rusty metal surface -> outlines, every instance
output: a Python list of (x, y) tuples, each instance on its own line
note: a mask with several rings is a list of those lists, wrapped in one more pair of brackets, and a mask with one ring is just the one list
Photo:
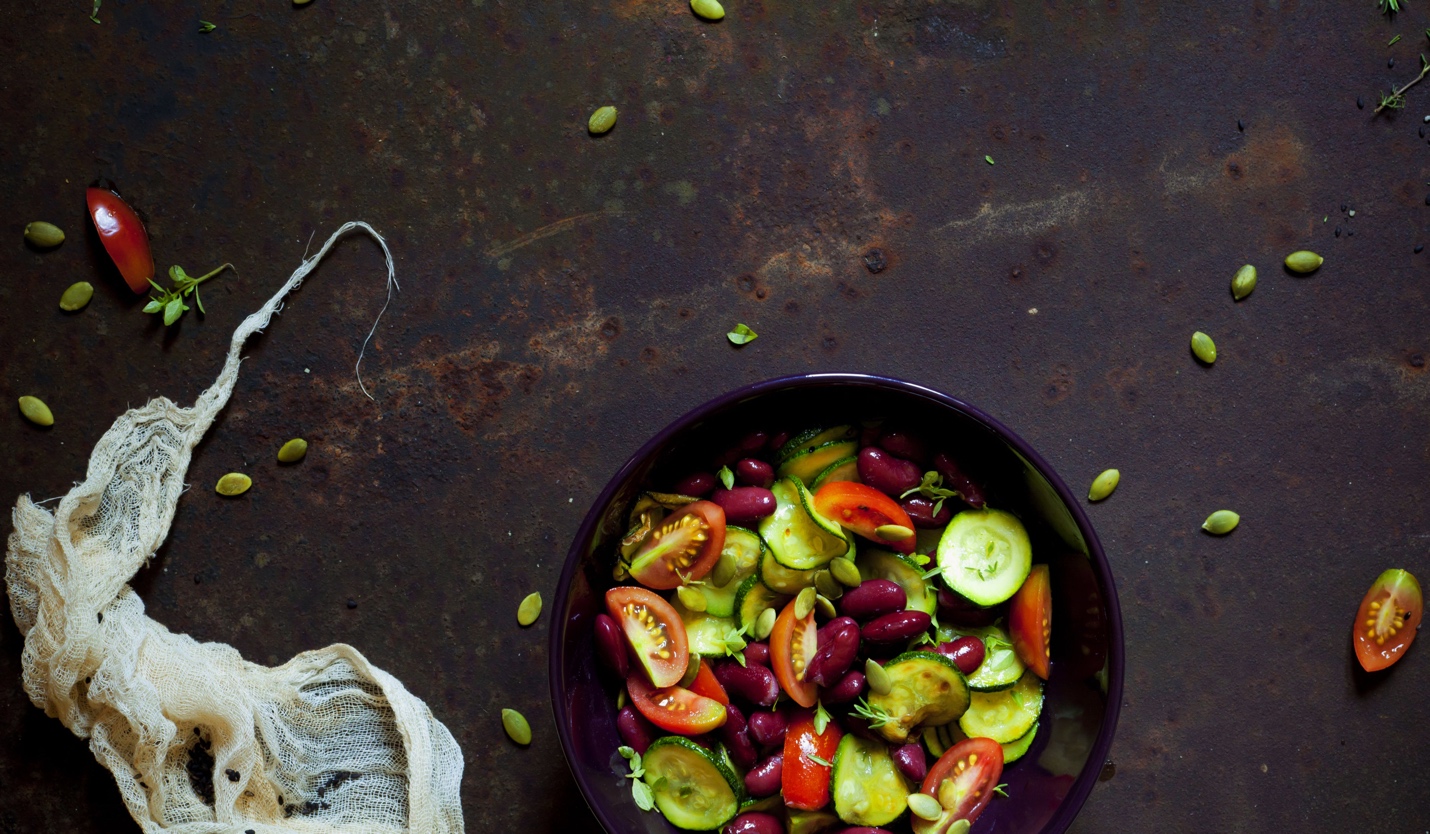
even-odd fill
[[(1375, 680), (1354, 673), (1347, 633), (1358, 598), (1382, 568), (1401, 565), (1430, 580), (1430, 479), (1427, 281), (1427, 145), (1416, 135), (1430, 91), (1414, 87), (1404, 113), (1377, 121), (1354, 100), (1413, 76), (1430, 13), (1414, 1), (1389, 25), (1368, 1), (1223, 4), (951, 0), (806, 3), (734, 0), (717, 26), (691, 18), (683, 2), (273, 3), (105, 3), (96, 27), (78, 7), (10, 4), (0, 39), (0, 394), (42, 396), (57, 415), (50, 431), (0, 418), (0, 498), (57, 496), (82, 477), (90, 447), (123, 408), (161, 394), (187, 404), (215, 375), (232, 329), (296, 268), (308, 238), (360, 217), (389, 236), (403, 287), (367, 356), (372, 403), (357, 392), (351, 365), (381, 300), (380, 258), (370, 242), (346, 242), (251, 347), (233, 400), (196, 454), (171, 537), (135, 585), (158, 621), (269, 663), (335, 640), (354, 644), (431, 704), (465, 750), (464, 807), (470, 831), (595, 830), (563, 766), (545, 702), (545, 623), (524, 632), (513, 621), (522, 594), (550, 587), (587, 503), (644, 437), (711, 395), (757, 378), (815, 369), (875, 371), (928, 384), (982, 406), (1029, 439), (1078, 490), (1107, 465), (1123, 470), (1119, 492), (1091, 511), (1120, 583), (1128, 651), (1127, 697), (1114, 750), (1116, 776), (1096, 789), (1073, 831), (1414, 831), (1430, 825), (1430, 645)], [(79, 740), (30, 705), (19, 683), (20, 637), (7, 616), (0, 625), (0, 832), (134, 831), (111, 780)], [(85, 229), (83, 184), (109, 175), (147, 216), (159, 267), (238, 266), (206, 286), (208, 312), (166, 332), (141, 312)], [(523, 751), (504, 741), (497, 712), (506, 705), (532, 716), (537, 742)], [(42, 255), (21, 244), (22, 225), (37, 218), (61, 224), (69, 241)], [(1197, 531), (1205, 515), (1224, 505), (1242, 513), (1241, 529), (1215, 541)], [(210, 485), (234, 468), (252, 473), (256, 487), (239, 501), (216, 499)], [(1311, 278), (1285, 275), (1279, 258), (1307, 246), (1328, 258)], [(1186, 346), (1193, 329), (1213, 334), (1221, 355), (1213, 369), (1196, 366)], [(1233, 305), (1226, 285), (1244, 261), (1262, 270), (1255, 295)], [(65, 286), (93, 281), (95, 301), (73, 316), (55, 307)], [(607, 102), (622, 112), (611, 135), (588, 138), (585, 116)], [(280, 470), (272, 456), (296, 434), (313, 444), (304, 464)], [(739, 320), (762, 335), (736, 352), (723, 334)], [(864, 263), (873, 247), (887, 263), (876, 275)]]

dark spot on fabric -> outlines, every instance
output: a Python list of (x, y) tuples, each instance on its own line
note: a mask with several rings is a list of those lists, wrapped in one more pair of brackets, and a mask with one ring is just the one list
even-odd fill
[(215, 761), (212, 755), (202, 743), (197, 743), (189, 748), (186, 766), (187, 773), (192, 791), (206, 804), (212, 807), (215, 803), (215, 794), (212, 778)]
[(226, 769), (225, 774), (230, 782), (238, 782), (240, 778), (240, 775), (238, 771), (231, 769)]

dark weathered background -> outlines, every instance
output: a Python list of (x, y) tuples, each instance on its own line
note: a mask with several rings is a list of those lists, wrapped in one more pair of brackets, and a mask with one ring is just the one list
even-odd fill
[[(93, 25), (87, 2), (6, 4), (0, 43), (0, 400), (0, 496), (57, 496), (82, 477), (91, 445), (124, 408), (160, 394), (188, 404), (215, 376), (232, 329), (295, 269), (310, 237), (363, 218), (389, 236), (402, 286), (363, 366), (376, 403), (359, 395), (351, 366), (382, 299), (381, 259), (369, 241), (346, 242), (254, 344), (233, 400), (195, 457), (171, 537), (135, 584), (158, 621), (270, 664), (335, 640), (354, 644), (431, 704), (466, 752), (465, 810), (470, 831), (594, 830), (565, 771), (547, 708), (545, 625), (518, 630), (514, 607), (530, 589), (551, 590), (570, 538), (599, 487), (648, 434), (713, 394), (770, 375), (821, 369), (881, 372), (925, 383), (983, 406), (1033, 442), (1079, 491), (1105, 466), (1122, 468), (1121, 490), (1091, 511), (1116, 572), (1127, 628), (1127, 698), (1114, 751), (1117, 775), (1093, 792), (1075, 831), (1418, 831), (1430, 829), (1430, 644), (1373, 681), (1353, 672), (1348, 630), (1359, 598), (1383, 567), (1404, 566), (1430, 581), (1430, 335), (1427, 291), (1430, 147), (1416, 134), (1430, 108), (1430, 83), (1394, 118), (1372, 118), (1376, 91), (1416, 73), (1430, 6), (1417, 0), (1389, 23), (1370, 0), (1201, 4), (1066, 0), (728, 0), (726, 21), (704, 25), (678, 0), (243, 3), (107, 0)], [(19, 683), (20, 638), (7, 616), (0, 628), (0, 832), (110, 832), (136, 830), (85, 744), (31, 706)], [(165, 332), (118, 281), (86, 229), (83, 184), (109, 175), (147, 216), (158, 266), (238, 266), (206, 286), (208, 312)], [(20, 229), (34, 218), (59, 223), (71, 237), (51, 254), (27, 250)], [(499, 728), (503, 705), (532, 716), (537, 742), (516, 750)], [(12, 403), (26, 393), (45, 398), (57, 417), (47, 432), (22, 422)], [(81, 278), (97, 285), (93, 304), (77, 315), (56, 309), (62, 289)], [(1280, 257), (1308, 246), (1328, 261), (1308, 279), (1283, 273)], [(1197, 525), (1220, 506), (1244, 516), (1233, 536), (1212, 540)], [(1234, 305), (1227, 282), (1244, 261), (1262, 270), (1255, 295)], [(211, 484), (236, 468), (256, 481), (242, 500), (217, 499)], [(1186, 348), (1195, 328), (1214, 335), (1222, 358), (1208, 370)], [(586, 136), (586, 115), (609, 102), (622, 112), (610, 136)], [(273, 454), (296, 434), (313, 444), (303, 465), (279, 469)], [(723, 337), (738, 320), (762, 335), (738, 352)], [(861, 258), (881, 246), (889, 267), (872, 275)]]

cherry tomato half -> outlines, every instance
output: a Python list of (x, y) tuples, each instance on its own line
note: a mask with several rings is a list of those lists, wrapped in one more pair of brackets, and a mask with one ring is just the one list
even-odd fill
[(1050, 575), (1047, 564), (1034, 565), (1027, 578), (1012, 599), (1009, 615), (1009, 625), (1015, 650), (1019, 658), (1040, 678), (1047, 680), (1050, 673), (1050, 642), (1052, 611)]
[(833, 721), (828, 724), (823, 734), (816, 733), (812, 712), (802, 711), (791, 719), (784, 739), (781, 791), (787, 807), (812, 811), (822, 809), (830, 801), (830, 782), (832, 768), (810, 758), (813, 756), (831, 764), (843, 733)]
[(709, 663), (702, 661), (694, 681), (689, 686), (690, 691), (696, 694), (716, 701), (723, 705), (729, 705), (730, 701), (727, 693), (714, 674)]
[(806, 708), (814, 706), (819, 695), (816, 683), (805, 679), (805, 675), (817, 649), (817, 631), (813, 610), (801, 620), (795, 617), (796, 600), (791, 600), (778, 617), (769, 637), (769, 644), (772, 670), (783, 691), (799, 705)]
[(1358, 660), (1365, 670), (1371, 672), (1383, 669), (1397, 662), (1412, 643), (1423, 615), (1423, 598), (1419, 583), (1413, 575), (1401, 569), (1390, 569), (1381, 574), (1365, 595), (1360, 605), (1353, 628), (1353, 639)]
[(899, 525), (911, 531), (915, 529), (911, 518), (894, 500), (872, 487), (856, 482), (831, 482), (822, 486), (814, 495), (814, 509), (821, 515), (866, 538), (903, 553), (909, 553), (914, 550), (916, 538), (911, 536), (899, 541), (886, 540), (876, 534), (876, 529), (885, 525)]
[(671, 514), (658, 524), (632, 559), (629, 571), (631, 576), (647, 587), (664, 590), (672, 589), (684, 584), (685, 579), (701, 579), (715, 566), (723, 549), (726, 528), (725, 511), (713, 502), (701, 500), (694, 502)]
[(944, 811), (937, 820), (929, 821), (914, 817), (913, 824), (914, 834), (942, 834), (959, 819), (973, 823), (991, 800), (1003, 769), (1003, 752), (1001, 746), (990, 738), (967, 738), (946, 751), (930, 769), (921, 786), (921, 792), (937, 798)]
[(627, 680), (627, 688), (632, 703), (644, 717), (663, 730), (689, 736), (699, 735), (716, 729), (723, 725), (727, 719), (726, 707), (715, 700), (697, 694), (687, 689), (677, 686), (658, 688), (651, 687), (639, 673), (633, 673)]
[(605, 597), (608, 612), (618, 622), (638, 661), (654, 686), (659, 687), (672, 686), (680, 681), (686, 672), (689, 660), (688, 641), (684, 624), (673, 607), (657, 594), (642, 588), (630, 586), (619, 586), (610, 589)]
[(136, 293), (144, 293), (151, 288), (150, 281), (154, 274), (154, 265), (147, 233), (137, 215), (117, 194), (105, 188), (89, 187), (86, 194), (89, 212), (103, 245), (130, 289)]

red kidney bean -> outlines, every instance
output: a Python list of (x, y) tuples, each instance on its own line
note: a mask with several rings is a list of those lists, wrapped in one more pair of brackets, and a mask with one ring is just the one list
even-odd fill
[(687, 476), (675, 485), (674, 490), (676, 494), (700, 498), (704, 497), (715, 488), (717, 481), (713, 474), (706, 472), (698, 472)]
[(975, 626), (991, 625), (999, 616), (1000, 608), (983, 608), (961, 596), (946, 589), (939, 589), (938, 608), (941, 621), (952, 625)]
[(775, 477), (775, 470), (769, 463), (753, 458), (746, 458), (741, 460), (735, 465), (734, 474), (738, 481), (749, 486), (759, 487), (767, 489), (773, 484)]
[(864, 483), (884, 493), (896, 498), (905, 492), (920, 485), (922, 477), (918, 466), (912, 462), (895, 457), (877, 447), (870, 446), (862, 449), (858, 456), (857, 468), (860, 479)]
[(619, 626), (613, 618), (601, 612), (595, 617), (594, 635), (598, 656), (604, 665), (623, 681), (627, 677), (629, 670), (629, 660), (626, 639)]
[(862, 447), (875, 445), (878, 438), (882, 432), (882, 428), (877, 425), (872, 426), (864, 426), (861, 431), (859, 446)]
[(877, 445), (895, 456), (916, 462), (927, 461), (928, 447), (922, 438), (900, 429), (890, 429), (882, 432), (877, 441)]
[(747, 644), (743, 651), (743, 655), (747, 664), (753, 664), (766, 667), (770, 666), (770, 653), (767, 643), (755, 642)]
[(948, 642), (943, 642), (934, 647), (934, 651), (949, 657), (966, 676), (972, 674), (984, 660), (986, 649), (984, 643), (979, 638), (971, 636), (964, 636)]
[(711, 664), (712, 671), (719, 682), (732, 695), (758, 706), (768, 707), (774, 703), (780, 692), (778, 683), (773, 674), (768, 668), (754, 665), (743, 667), (732, 659)]
[(924, 748), (918, 741), (908, 743), (897, 748), (892, 752), (892, 757), (896, 765), (905, 776), (916, 784), (921, 783), (927, 774), (927, 763)]
[(662, 734), (645, 718), (641, 715), (631, 706), (627, 705), (618, 712), (616, 722), (618, 732), (624, 744), (643, 755), (652, 742)]
[(790, 433), (787, 431), (782, 431), (771, 436), (767, 447), (772, 451), (777, 453), (781, 447), (787, 443), (790, 438)]
[(739, 460), (756, 454), (763, 451), (768, 441), (768, 435), (762, 431), (754, 431), (741, 438), (719, 455), (714, 462), (716, 468), (732, 465)]
[(859, 697), (865, 691), (866, 679), (864, 674), (856, 670), (849, 670), (832, 686), (821, 690), (820, 698), (822, 703), (829, 704), (836, 704), (849, 702)]
[(958, 492), (966, 503), (975, 508), (982, 508), (985, 503), (984, 490), (979, 484), (969, 477), (954, 459), (946, 453), (935, 454), (933, 461), (934, 467), (944, 478), (944, 487)]
[(873, 827), (846, 827), (831, 834), (891, 834), (893, 833), (883, 828)]
[(787, 716), (782, 712), (763, 710), (752, 713), (747, 720), (748, 730), (751, 737), (763, 747), (773, 747), (783, 744), (788, 725)]
[(752, 486), (745, 486), (732, 489), (718, 489), (710, 496), (710, 500), (720, 506), (725, 511), (727, 523), (743, 526), (751, 526), (756, 522), (770, 515), (775, 511), (776, 501), (773, 493), (768, 489)]
[(849, 616), (833, 619), (820, 630), (817, 650), (806, 671), (806, 678), (819, 686), (828, 686), (838, 681), (850, 667), (857, 656), (860, 639), (859, 625)]
[(726, 706), (726, 721), (721, 728), (721, 738), (730, 754), (732, 760), (739, 768), (748, 768), (755, 764), (758, 755), (747, 729), (747, 720), (737, 706), (731, 704)]
[(782, 753), (776, 753), (753, 767), (745, 774), (745, 786), (752, 797), (763, 797), (773, 795), (781, 790), (783, 758)]
[(858, 587), (847, 590), (838, 602), (840, 610), (843, 614), (858, 619), (869, 619), (904, 609), (907, 603), (907, 595), (905, 590), (895, 582), (885, 579), (869, 579), (861, 583)]
[(862, 635), (864, 639), (874, 643), (890, 643), (908, 640), (927, 630), (931, 623), (931, 616), (922, 611), (906, 610), (884, 615), (866, 624), (863, 628)]
[(909, 516), (916, 528), (929, 529), (934, 529), (942, 527), (948, 524), (952, 517), (953, 513), (946, 500), (937, 513), (933, 513), (936, 502), (927, 498), (916, 496), (901, 500), (900, 505)]
[(758, 812), (747, 812), (736, 817), (725, 827), (724, 834), (784, 834), (785, 829), (780, 819), (770, 814)]

